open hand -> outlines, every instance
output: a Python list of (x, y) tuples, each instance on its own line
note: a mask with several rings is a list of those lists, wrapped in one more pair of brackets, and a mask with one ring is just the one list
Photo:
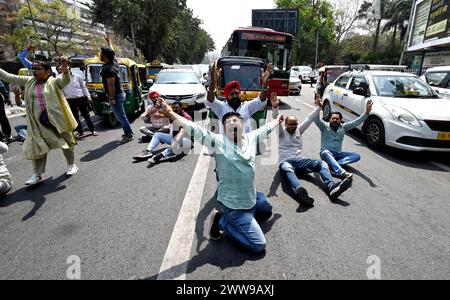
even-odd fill
[(276, 93), (275, 92), (270, 95), (270, 99), (272, 107), (273, 108), (278, 108), (280, 102), (278, 98)]
[(367, 102), (366, 107), (366, 114), (370, 114), (370, 112), (372, 111), (373, 103), (373, 102), (370, 98)]
[(266, 87), (269, 79), (270, 77), (273, 73), (273, 66), (270, 62), (267, 66), (266, 70), (263, 74), (261, 80), (262, 78), (261, 82), (263, 87)]

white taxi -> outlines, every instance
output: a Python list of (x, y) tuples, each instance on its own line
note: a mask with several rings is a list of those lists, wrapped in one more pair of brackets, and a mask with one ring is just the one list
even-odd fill
[(372, 99), (374, 103), (372, 112), (367, 120), (359, 128), (362, 132), (368, 145), (373, 148), (378, 149), (382, 148), (386, 145), (397, 148), (414, 151), (429, 151), (450, 152), (450, 101), (439, 96), (430, 86), (415, 75), (399, 72), (375, 71), (354, 71), (343, 74), (326, 88), (323, 98), (324, 119), (329, 119), (333, 111), (342, 113), (345, 122), (353, 120), (364, 113), (367, 100)]

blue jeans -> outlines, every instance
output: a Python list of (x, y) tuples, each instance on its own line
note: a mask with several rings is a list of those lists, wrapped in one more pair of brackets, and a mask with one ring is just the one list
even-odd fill
[(224, 216), (220, 219), (219, 226), (225, 233), (227, 235), (252, 252), (258, 254), (264, 251), (267, 243), (263, 232), (255, 219), (255, 215), (266, 215), (272, 213), (272, 206), (261, 192), (256, 192), (256, 204), (252, 209), (246, 210), (234, 210), (225, 206), (219, 202)]
[(331, 170), (338, 175), (343, 176), (346, 171), (341, 167), (350, 164), (360, 161), (361, 157), (358, 153), (352, 152), (338, 152), (325, 150), (320, 153), (321, 158), (329, 165)]
[(122, 94), (117, 94), (115, 97), (116, 104), (112, 106), (113, 113), (114, 113), (117, 119), (121, 124), (125, 135), (129, 137), (133, 136), (133, 132), (131, 128), (131, 126), (125, 112), (124, 107), (124, 103), (126, 99), (126, 94), (124, 93)]
[(322, 180), (327, 186), (330, 190), (335, 184), (329, 169), (326, 163), (322, 161), (318, 160), (307, 159), (297, 158), (292, 159), (288, 159), (281, 163), (279, 167), (281, 175), (290, 183), (290, 185), (294, 192), (301, 187), (300, 182), (296, 174), (298, 172), (304, 173), (308, 173), (319, 172)]
[[(166, 144), (171, 145), (174, 140), (174, 137), (170, 134), (160, 133), (162, 132), (158, 132), (156, 133), (155, 133), (147, 149), (148, 151), (152, 151), (156, 149), (156, 147), (160, 144)], [(162, 152), (165, 158), (175, 156), (174, 150), (170, 147), (169, 148)], [(179, 143), (179, 147), (183, 147), (183, 144), (189, 140), (182, 138)]]
[(14, 128), (20, 138), (25, 139), (27, 136), (27, 125), (18, 125), (14, 127)]

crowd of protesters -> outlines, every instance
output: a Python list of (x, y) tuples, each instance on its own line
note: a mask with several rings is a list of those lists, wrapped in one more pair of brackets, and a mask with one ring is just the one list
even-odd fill
[[(168, 104), (156, 91), (149, 94), (150, 103), (141, 118), (147, 124), (139, 129), (150, 140), (147, 148), (133, 158), (137, 161), (147, 161), (153, 166), (165, 159), (190, 152), (194, 140), (213, 148), (217, 174), (219, 211), (215, 211), (211, 216), (210, 236), (214, 241), (225, 234), (253, 253), (259, 254), (265, 250), (266, 240), (258, 222), (266, 221), (272, 214), (272, 205), (263, 194), (255, 190), (257, 145), (273, 131), (277, 132), (278, 140), (279, 171), (282, 177), (288, 184), (296, 200), (303, 206), (312, 206), (314, 202), (302, 186), (297, 174), (317, 172), (325, 185), (330, 198), (334, 200), (352, 186), (352, 174), (347, 172), (344, 167), (361, 159), (358, 153), (342, 152), (342, 144), (346, 131), (357, 126), (365, 120), (371, 112), (372, 100), (367, 102), (366, 113), (353, 122), (342, 124), (342, 116), (338, 113), (332, 113), (330, 123), (320, 119), (321, 101), (320, 93), (316, 94), (314, 111), (301, 123), (295, 116), (278, 115), (279, 102), (276, 94), (268, 94), (268, 81), (273, 72), (272, 64), (268, 65), (260, 79), (262, 90), (257, 98), (246, 102), (241, 101), (241, 87), (238, 81), (228, 82), (224, 89), (225, 102), (216, 98), (217, 86), (222, 71), (215, 62), (211, 67), (210, 83), (207, 89), (207, 107), (217, 115), (220, 121), (220, 129), (218, 135), (196, 124), (179, 103)], [(71, 73), (69, 59), (62, 55), (58, 57), (57, 76), (53, 76), (51, 67), (47, 62), (27, 60), (27, 55), (37, 47), (34, 43), (17, 55), (23, 65), (31, 71), (31, 76), (20, 76), (8, 73), (0, 68), (0, 90), (1, 94), (0, 117), (1, 124), (0, 139), (7, 143), (12, 141), (11, 128), (5, 113), (4, 103), (11, 103), (5, 83), (12, 84), (16, 105), (25, 107), (28, 124), (15, 126), (19, 140), (23, 142), (23, 157), (32, 162), (32, 174), (25, 184), (29, 186), (35, 185), (42, 181), (45, 170), (48, 152), (53, 149), (61, 149), (66, 159), (66, 176), (77, 175), (78, 167), (75, 163), (75, 147), (84, 133), (79, 113), (83, 116), (92, 136), (98, 136), (89, 114), (88, 105), (91, 100), (89, 93), (81, 77)], [(125, 96), (113, 47), (101, 48), (100, 56), (103, 63), (101, 74), (105, 92), (113, 111), (123, 130), (122, 143), (127, 143), (134, 140), (134, 134), (124, 109)], [(311, 159), (303, 155), (303, 134), (314, 122), (320, 130), (321, 146), (319, 159)], [(1, 154), (8, 150), (8, 146), (0, 141), (0, 195), (5, 195), (12, 187), (11, 176)], [(273, 121), (257, 129), (252, 127), (252, 115), (267, 106), (268, 98), (271, 105)], [(168, 145), (163, 151), (157, 151), (160, 144)], [(342, 180), (336, 182), (332, 175)]]

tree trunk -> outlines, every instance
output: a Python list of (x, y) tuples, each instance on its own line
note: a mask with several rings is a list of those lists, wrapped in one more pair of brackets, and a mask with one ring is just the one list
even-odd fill
[(374, 44), (373, 43), (372, 53), (376, 53), (377, 52), (377, 48), (378, 44), (380, 31), (381, 24), (381, 20), (382, 19), (378, 20), (377, 27), (375, 35)]
[(395, 45), (395, 42), (397, 33), (397, 29), (398, 25), (395, 25), (394, 30), (394, 31), (391, 42), (391, 45), (394, 49)]

